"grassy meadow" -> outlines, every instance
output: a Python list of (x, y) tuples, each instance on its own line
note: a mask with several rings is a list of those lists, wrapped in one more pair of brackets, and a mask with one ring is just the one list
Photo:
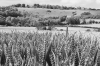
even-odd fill
[[(71, 30), (72, 28), (72, 32), (69, 31), (69, 28), (67, 31), (65, 27), (61, 29), (63, 30), (57, 32), (56, 29), (54, 34), (53, 30), (39, 30), (35, 27), (36, 28), (30, 27), (31, 28), (25, 26), (32, 26), (32, 23), (34, 23), (38, 22), (39, 19), (37, 18), (52, 17), (54, 18), (54, 20), (51, 18), (49, 19), (45, 18), (44, 22), (45, 24), (47, 20), (47, 25), (49, 21), (51, 22), (55, 22), (59, 23), (61, 19), (63, 21), (61, 22), (66, 21), (66, 18), (61, 18), (59, 17), (58, 19), (55, 17), (67, 15), (68, 17), (72, 16), (72, 12), (76, 12), (78, 14), (75, 16), (79, 16), (84, 12), (89, 12), (94, 15), (100, 15), (100, 11), (98, 10), (64, 10), (52, 9), (34, 8), (18, 8), (18, 11), (22, 11), (20, 12), (15, 11), (15, 15), (16, 13), (18, 17), (8, 17), (9, 15), (11, 16), (15, 16), (11, 14), (13, 13), (12, 11), (12, 13), (7, 15), (3, 14), (4, 15), (7, 17), (6, 22), (13, 24), (13, 27), (6, 27), (1, 27), (0, 32), (0, 65), (3, 66), (100, 66), (100, 33), (98, 32), (91, 32), (85, 31), (88, 28), (82, 28), (82, 29), (78, 27), (77, 29), (74, 29), (74, 27), (70, 27)], [(80, 32), (76, 32), (74, 31), (78, 31), (78, 30), (84, 30), (85, 32), (82, 33), (81, 31)], [(60, 27), (56, 27), (55, 25), (55, 29), (58, 28), (59, 30), (62, 28)], [(10, 30), (15, 28), (17, 29), (14, 31), (11, 31)], [(35, 32), (29, 32), (28, 30), (37, 31)], [(20, 15), (21, 13), (26, 12), (24, 15)], [(21, 32), (15, 31), (17, 30), (23, 31), (25, 32)], [(74, 17), (73, 19), (69, 21), (74, 21)], [(6, 32), (3, 32), (2, 33), (2, 29), (4, 31)], [(5, 31), (10, 31), (9, 33)], [(29, 18), (28, 15), (31, 15)], [(77, 19), (75, 20), (77, 20), (76, 22), (79, 20)], [(21, 27), (20, 27), (17, 26), (23, 26)], [(18, 16), (19, 14), (20, 16), (20, 17)], [(5, 20), (5, 19), (6, 18), (2, 19)], [(37, 21), (34, 20), (38, 19), (37, 20)], [(41, 22), (43, 21), (41, 20), (40, 20)], [(16, 26), (18, 27), (14, 27), (14, 26)], [(63, 31), (64, 28), (65, 31)], [(28, 32), (25, 31), (27, 30)], [(41, 33), (38, 32), (40, 31)], [(63, 33), (58, 33), (61, 32)], [(35, 23), (34, 25), (36, 25)], [(26, 28), (28, 29), (25, 29)]]
[[(72, 10), (64, 10), (56, 9), (52, 9), (38, 8), (18, 8), (19, 11), (24, 12), (25, 12), (31, 15), (31, 16), (36, 18), (33, 20), (37, 20), (41, 18), (47, 18), (48, 20), (48, 17), (53, 17), (51, 18), (56, 17), (68, 16), (66, 18), (66, 19), (67, 20), (62, 22), (67, 23), (68, 22), (68, 18), (71, 18), (73, 16), (73, 12), (74, 12), (77, 14), (73, 17), (78, 18), (80, 19), (80, 25), (81, 23), (84, 24), (81, 22), (85, 22), (83, 21), (84, 17), (86, 22), (85, 24), (93, 24), (91, 23), (99, 24), (100, 22), (100, 18), (99, 20), (100, 16), (99, 17), (100, 13), (100, 10), (74, 10), (76, 9)], [(82, 15), (82, 13), (86, 13), (87, 12), (91, 14), (92, 15)], [(56, 24), (56, 19), (55, 22)], [(44, 22), (46, 22), (45, 20)], [(63, 26), (62, 24), (61, 26)], [(49, 12), (48, 13), (48, 11), (49, 11)], [(32, 16), (32, 15), (33, 15), (34, 16)], [(53, 21), (52, 20), (52, 22), (53, 22)]]
[[(39, 15), (47, 17), (54, 16), (62, 16), (63, 15), (72, 16), (72, 12), (76, 12), (78, 17), (80, 14), (81, 16), (81, 13), (85, 12), (89, 12), (94, 15), (100, 15), (100, 11), (98, 10), (64, 10), (54, 9), (50, 9), (36, 8), (18, 8), (19, 11), (23, 11), (23, 10), (33, 14)], [(49, 13), (46, 11), (48, 10), (52, 11)]]

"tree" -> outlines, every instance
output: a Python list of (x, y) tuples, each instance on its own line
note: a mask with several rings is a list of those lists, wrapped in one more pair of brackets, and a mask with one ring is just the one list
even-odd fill
[(22, 7), (25, 7), (25, 4), (22, 4)]
[(21, 4), (15, 4), (17, 5), (12, 5), (16, 7), (21, 7)]
[(28, 5), (25, 7), (30, 8), (30, 6)]
[(6, 21), (5, 17), (4, 17), (0, 15), (0, 25), (5, 25), (6, 24), (5, 19)]
[(73, 17), (69, 18), (65, 21), (69, 23), (67, 24), (72, 24), (72, 25), (76, 24), (80, 24), (80, 22), (79, 18), (78, 18)]
[(89, 12), (84, 12), (80, 15), (91, 15), (91, 13)]

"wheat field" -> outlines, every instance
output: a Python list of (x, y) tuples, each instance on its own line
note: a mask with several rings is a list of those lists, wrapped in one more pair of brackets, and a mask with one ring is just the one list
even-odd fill
[(23, 32), (21, 33), (19, 32), (5, 33), (0, 32), (0, 65), (3, 66), (99, 66), (100, 64), (100, 51), (99, 42), (100, 44), (99, 38), (98, 38), (94, 36), (85, 36), (85, 35), (81, 33), (67, 34), (58, 34), (52, 35), (52, 33), (41, 33), (41, 34), (37, 32), (31, 33), (27, 33)]

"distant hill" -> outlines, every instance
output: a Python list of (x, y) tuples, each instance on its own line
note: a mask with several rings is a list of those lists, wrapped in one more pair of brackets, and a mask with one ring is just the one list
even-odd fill
[(31, 8), (43, 8), (50, 9), (54, 9), (67, 10), (78, 10), (76, 9), (81, 10), (100, 10), (100, 9), (91, 8), (79, 7), (74, 7), (70, 6), (72, 7), (66, 6), (55, 5), (43, 4), (36, 4), (36, 3), (32, 5), (22, 4), (18, 3), (20, 4), (15, 4), (10, 6), (18, 7)]
[[(62, 8), (60, 5), (58, 9), (57, 7), (59, 6), (51, 6), (49, 4), (49, 7), (44, 7), (43, 9), (43, 5), (41, 6), (40, 4), (38, 7), (34, 7), (38, 5), (34, 5), (33, 7), (28, 7), (28, 4), (27, 6), (24, 4), (20, 5), (14, 6), (3, 7), (0, 7), (0, 25), (11, 26), (23, 26), (27, 27), (26, 26), (30, 27), (37, 26), (35, 27), (40, 26), (45, 26), (50, 25), (48, 26), (63, 25), (61, 26), (69, 24), (73, 25), (78, 24), (86, 24), (88, 23), (84, 20), (88, 19), (100, 19), (100, 10), (87, 9), (83, 9), (71, 7), (66, 7), (62, 6)], [(90, 20), (89, 23), (100, 23), (100, 22), (98, 22), (94, 20), (90, 21), (92, 20)], [(51, 7), (55, 7), (55, 8), (51, 8)], [(81, 21), (80, 23), (80, 19), (82, 19)], [(45, 6), (47, 6), (46, 4)], [(71, 9), (68, 9), (69, 8)]]
[[(44, 15), (44, 17), (57, 16), (67, 15), (69, 17), (73, 15), (73, 14), (71, 13), (76, 12), (76, 16), (80, 16), (81, 14), (85, 12), (89, 12), (93, 15), (100, 15), (100, 10), (62, 10), (56, 9), (52, 9), (38, 8), (18, 8), (19, 11), (26, 11), (32, 14), (42, 16), (43, 17)], [(49, 9), (50, 12), (48, 12)]]

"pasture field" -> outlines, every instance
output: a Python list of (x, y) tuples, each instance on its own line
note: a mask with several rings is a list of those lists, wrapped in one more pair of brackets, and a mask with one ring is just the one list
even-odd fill
[(36, 32), (30, 33), (32, 32), (13, 32), (13, 31), (10, 33), (4, 32), (0, 32), (0, 49), (1, 55), (0, 53), (1, 58), (0, 59), (1, 61), (5, 61), (4, 63), (0, 62), (1, 65), (6, 65), (8, 66), (9, 64), (13, 66), (99, 66), (100, 64), (100, 38), (98, 34), (98, 37), (93, 34), (88, 32), (87, 34), (79, 32), (75, 32), (66, 34), (61, 33), (63, 34), (57, 33), (59, 34), (52, 34), (52, 32), (40, 33)]
[[(91, 10), (64, 10), (54, 9), (50, 9), (36, 8), (18, 8), (19, 11), (23, 11), (23, 10), (33, 14), (36, 15), (44, 16), (44, 17), (57, 16), (67, 15), (68, 17), (72, 16), (72, 12), (76, 12), (78, 17), (80, 14), (81, 16), (81, 13), (85, 12), (89, 12), (94, 15), (100, 15), (100, 11), (98, 9), (97, 11)], [(47, 10), (50, 10), (52, 12), (47, 12)]]

